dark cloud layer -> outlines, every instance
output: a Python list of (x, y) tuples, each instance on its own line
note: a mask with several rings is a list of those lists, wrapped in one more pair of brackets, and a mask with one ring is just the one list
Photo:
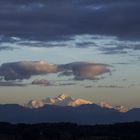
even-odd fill
[(140, 19), (139, 15), (140, 11), (140, 0), (26, 0), (22, 1), (16, 0), (4, 0), (0, 2), (0, 35), (9, 36), (13, 36), (20, 37), (28, 39), (47, 40), (58, 40), (63, 39), (65, 40), (74, 35), (87, 34), (113, 35), (123, 39), (140, 39)]

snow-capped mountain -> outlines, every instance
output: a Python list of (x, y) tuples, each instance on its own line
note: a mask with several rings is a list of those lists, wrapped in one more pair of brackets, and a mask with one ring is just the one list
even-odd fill
[[(49, 97), (45, 99), (39, 100), (33, 100), (29, 101), (26, 105), (25, 103), (25, 107), (32, 108), (38, 108), (42, 107), (46, 105), (50, 105), (65, 106), (69, 106), (74, 107), (86, 104), (96, 104), (91, 101), (85, 100), (80, 98), (74, 99), (70, 96), (64, 95), (66, 94), (62, 94), (57, 97), (53, 98), (49, 98)], [(128, 110), (128, 109), (121, 105), (114, 107), (111, 105), (103, 101), (97, 106), (101, 106), (99, 107), (109, 109), (114, 109), (120, 112), (127, 112)]]
[(0, 122), (22, 123), (31, 123), (54, 122), (70, 122), (80, 124), (108, 124), (121, 122), (125, 122), (140, 121), (140, 108), (134, 108), (126, 112), (120, 112), (114, 109), (115, 108), (112, 109), (104, 108), (98, 105), (94, 104), (89, 104), (72, 107), (73, 106), (62, 106), (46, 105), (42, 107), (36, 108), (30, 108), (24, 107), (20, 105), (16, 104), (0, 104)]
[(87, 100), (81, 99), (74, 99), (76, 100), (71, 100), (73, 101), (69, 102), (68, 106), (74, 106), (72, 107), (77, 106), (85, 104), (93, 104), (93, 102)]
[(31, 108), (38, 108), (48, 104), (51, 105), (66, 106), (73, 106), (73, 107), (85, 104), (93, 104), (93, 102), (82, 99), (78, 98), (80, 99), (73, 99), (69, 96), (62, 94), (57, 97), (55, 98), (48, 98), (40, 100), (32, 100), (28, 102), (25, 106)]
[(129, 111), (127, 108), (121, 105), (117, 106), (114, 108), (120, 112), (125, 112)]
[(100, 106), (103, 108), (114, 109), (112, 108), (114, 107), (109, 104), (103, 101), (100, 103)]
[(114, 107), (111, 105), (103, 101), (100, 103), (100, 106), (103, 108), (111, 109), (114, 109), (120, 112), (125, 112), (129, 111), (127, 108), (121, 105), (116, 106)]

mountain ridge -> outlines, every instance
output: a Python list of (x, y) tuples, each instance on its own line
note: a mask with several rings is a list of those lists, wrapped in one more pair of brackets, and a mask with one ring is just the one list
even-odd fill
[[(22, 123), (31, 123), (50, 122), (48, 123), (57, 122), (67, 122), (81, 124), (105, 124), (123, 122), (140, 121), (140, 108), (135, 108), (128, 110), (122, 106), (121, 105), (116, 107), (114, 107), (109, 104), (105, 102), (101, 102), (100, 104), (96, 104), (90, 101), (89, 101), (82, 99), (73, 99), (72, 97), (62, 94), (57, 97), (53, 98), (49, 98), (43, 99), (39, 101), (37, 100), (40, 103), (37, 103), (37, 107), (32, 107), (32, 100), (27, 103), (26, 105), (12, 104), (7, 104), (1, 105), (0, 103), (0, 122)], [(43, 104), (41, 101), (44, 101)]]
[(94, 104), (85, 104), (78, 106), (74, 107), (70, 106), (64, 106), (50, 105), (46, 105), (39, 108), (29, 108), (16, 104), (8, 104), (4, 105), (0, 105), (0, 122), (22, 123), (29, 123), (50, 122), (68, 122), (82, 124), (107, 124), (111, 123), (123, 122), (140, 121), (140, 108), (135, 109), (135, 108), (127, 112), (118, 112), (117, 110), (113, 109), (103, 108), (98, 105)]
[[(51, 105), (66, 106), (70, 106), (74, 107), (85, 104), (95, 104), (94, 102), (87, 100), (86, 100), (79, 98), (74, 99), (70, 96), (63, 94), (58, 95), (57, 97), (51, 98), (47, 97), (46, 99), (38, 100), (30, 100), (28, 103), (24, 105), (25, 107), (34, 108), (38, 108), (48, 104)], [(120, 112), (127, 112), (128, 110), (128, 109), (121, 105), (119, 105), (114, 107), (111, 105), (103, 101), (98, 105), (103, 108), (114, 109)]]

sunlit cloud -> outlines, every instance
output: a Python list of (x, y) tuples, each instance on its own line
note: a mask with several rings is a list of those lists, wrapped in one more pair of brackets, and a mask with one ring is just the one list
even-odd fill
[(63, 71), (63, 75), (67, 74), (65, 75), (68, 76), (69, 72), (71, 75), (71, 72), (74, 76), (74, 79), (79, 80), (89, 79), (93, 80), (91, 79), (96, 79), (96, 76), (101, 75), (105, 73), (106, 73), (110, 72), (109, 65), (104, 64), (100, 64), (88, 62), (72, 62), (74, 63), (70, 63), (65, 65), (61, 65), (60, 68), (61, 69), (63, 69), (61, 70), (66, 72), (64, 73)]
[[(92, 80), (97, 78), (95, 77), (105, 73), (109, 73), (111, 72), (109, 67), (110, 67), (109, 65), (97, 63), (85, 62), (74, 62), (66, 64), (49, 64), (48, 62), (44, 61), (19, 61), (21, 62), (16, 62), (6, 63), (2, 64), (0, 68), (0, 74), (1, 78), (5, 80), (29, 79), (32, 77), (30, 76), (40, 75), (44, 75), (52, 73), (60, 73), (58, 74), (60, 77), (61, 73), (64, 75), (69, 76), (73, 75), (75, 80), (82, 80), (87, 79)], [(40, 83), (45, 82), (46, 84), (46, 81), (42, 80), (41, 81), (37, 80), (32, 83)], [(70, 72), (70, 75), (69, 74)]]
[(55, 73), (59, 70), (58, 69), (57, 65), (53, 64), (50, 64), (45, 61), (21, 61), (21, 62), (5, 63), (1, 65), (0, 70), (0, 74), (4, 79), (5, 80), (9, 80), (24, 79), (28, 79), (33, 75), (38, 75), (51, 73)]

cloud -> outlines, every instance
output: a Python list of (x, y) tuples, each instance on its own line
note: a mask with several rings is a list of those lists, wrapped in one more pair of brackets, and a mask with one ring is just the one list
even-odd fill
[(76, 48), (85, 48), (93, 46), (95, 46), (97, 45), (93, 42), (80, 42), (82, 43), (77, 43), (75, 44)]
[(21, 61), (21, 62), (5, 63), (1, 65), (0, 70), (0, 76), (5, 78), (3, 79), (6, 80), (11, 80), (22, 79), (20, 80), (24, 79), (28, 79), (33, 75), (39, 75), (51, 73), (54, 73), (58, 71), (57, 65), (53, 64), (50, 64), (45, 61)]
[(45, 79), (40, 79), (42, 80), (38, 79), (36, 79), (32, 81), (32, 85), (42, 85), (46, 86), (50, 85), (49, 81)]
[(136, 50), (140, 50), (140, 44), (136, 45), (135, 45), (133, 49)]
[(109, 72), (110, 72), (109, 65), (103, 64), (94, 63), (88, 62), (72, 62), (74, 63), (64, 64), (66, 65), (61, 65), (59, 66), (61, 71), (64, 71), (63, 74), (64, 75), (66, 71), (66, 76), (68, 76), (67, 72), (68, 73), (70, 73), (71, 75), (71, 72), (74, 76), (74, 79), (77, 80), (82, 80), (87, 79), (91, 80), (98, 79), (95, 77)]
[(16, 86), (20, 87), (27, 86), (25, 84), (17, 83), (13, 82), (1, 81), (0, 82), (0, 86), (5, 87), (9, 86), (13, 87)]
[(127, 51), (126, 51), (122, 49), (115, 48), (111, 48), (107, 47), (109, 48), (102, 48), (101, 50), (103, 54), (112, 54), (110, 55), (119, 54), (127, 54)]
[(127, 65), (134, 64), (132, 63), (128, 62), (130, 63), (126, 62), (116, 62), (118, 63), (113, 63), (111, 64), (120, 65)]
[(5, 37), (2, 35), (0, 35), (0, 51), (11, 51), (15, 49), (16, 49), (15, 46), (18, 41), (21, 41), (20, 38), (14, 37)]
[[(63, 69), (65, 70), (61, 70), (64, 72), (60, 72), (58, 75), (58, 77), (65, 76), (73, 76), (73, 71), (69, 69)], [(61, 67), (60, 69), (62, 69)]]
[(76, 83), (60, 83), (59, 86), (69, 86), (76, 85)]
[[(103, 64), (94, 63), (88, 62), (74, 62), (66, 64), (60, 64), (58, 65), (54, 64), (50, 64), (45, 61), (19, 61), (21, 62), (17, 62), (5, 63), (0, 66), (0, 75), (2, 79), (7, 80), (14, 80), (21, 79), (19, 80), (28, 79), (32, 77), (30, 76), (39, 75), (45, 75), (51, 73), (58, 73), (58, 76), (63, 75), (70, 76), (74, 76), (74, 79), (77, 80), (81, 80), (88, 79), (90, 80), (97, 79), (97, 76), (99, 76), (103, 74), (108, 73), (110, 72), (109, 65)], [(43, 80), (39, 81), (39, 80), (33, 82), (36, 83), (42, 83), (45, 81)]]
[(137, 42), (133, 42), (129, 41), (125, 42), (127, 41), (121, 41), (114, 39), (113, 41), (113, 39), (107, 42), (109, 43), (105, 44), (103, 44), (105, 45), (99, 48), (99, 50), (104, 54), (114, 54), (112, 55), (117, 54), (126, 54), (127, 53), (131, 50), (136, 50), (133, 48), (136, 48), (134, 47), (140, 43), (137, 44)]
[(97, 87), (101, 88), (125, 88), (123, 86), (113, 85), (101, 85)]
[(87, 85), (87, 86), (84, 87), (86, 88), (90, 88), (95, 87), (91, 85)]
[(0, 46), (0, 51), (8, 50), (12, 50), (14, 49), (8, 46)]
[(37, 1), (29, 0), (25, 0), (21, 2), (17, 0), (5, 0), (0, 2), (0, 34), (6, 36), (12, 36), (24, 38), (28, 39), (43, 40), (65, 40), (74, 35), (87, 34), (113, 35), (123, 39), (140, 39), (140, 32), (138, 32), (140, 29), (140, 18), (138, 14), (140, 11), (140, 1), (138, 0), (95, 0), (70, 0), (72, 1), (64, 0), (59, 1), (57, 0), (35, 0)]

